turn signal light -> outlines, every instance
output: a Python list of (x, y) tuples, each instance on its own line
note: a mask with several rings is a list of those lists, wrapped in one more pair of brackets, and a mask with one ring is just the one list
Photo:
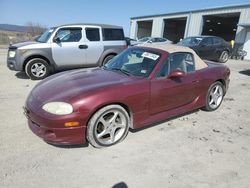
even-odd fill
[(64, 126), (67, 127), (79, 126), (81, 124), (78, 122), (66, 122), (65, 121)]

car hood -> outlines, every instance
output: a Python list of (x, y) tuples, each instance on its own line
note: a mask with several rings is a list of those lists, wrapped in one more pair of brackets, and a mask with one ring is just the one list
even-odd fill
[(36, 44), (40, 42), (32, 41), (25, 41), (27, 42), (16, 43), (12, 45), (11, 45), (10, 49), (11, 48), (15, 47), (13, 48), (19, 48), (25, 46), (31, 45), (32, 44)]
[(74, 97), (80, 94), (86, 96), (93, 92), (97, 92), (112, 87), (119, 85), (124, 85), (130, 83), (130, 82), (138, 79), (142, 79), (142, 78), (131, 76), (126, 75), (122, 73), (106, 70), (102, 68), (89, 68), (87, 69), (75, 70), (57, 74), (50, 77), (42, 81), (32, 90), (31, 95), (42, 103), (53, 101), (63, 101), (67, 102)]

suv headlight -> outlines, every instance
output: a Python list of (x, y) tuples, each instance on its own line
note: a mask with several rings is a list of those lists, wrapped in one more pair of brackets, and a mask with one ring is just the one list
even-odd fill
[(9, 51), (9, 58), (14, 58), (16, 54), (16, 51)]
[(64, 115), (71, 114), (73, 112), (73, 108), (72, 105), (69, 104), (64, 102), (50, 102), (43, 105), (42, 109), (52, 114), (59, 115)]

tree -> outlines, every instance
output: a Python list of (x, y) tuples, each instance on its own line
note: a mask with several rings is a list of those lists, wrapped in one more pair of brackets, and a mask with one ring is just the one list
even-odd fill
[(41, 25), (42, 24), (36, 23), (36, 24), (32, 22), (28, 22), (27, 25), (27, 34), (32, 36), (33, 37), (39, 35), (41, 35), (46, 29), (46, 27)]

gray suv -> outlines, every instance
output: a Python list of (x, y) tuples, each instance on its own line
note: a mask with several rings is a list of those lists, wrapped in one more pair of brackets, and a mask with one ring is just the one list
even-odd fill
[(21, 71), (25, 71), (30, 78), (36, 80), (45, 78), (51, 73), (55, 71), (76, 68), (85, 67), (102, 66), (127, 47), (124, 35), (123, 28), (118, 26), (99, 24), (73, 24), (69, 25), (65, 25), (51, 28), (34, 41), (19, 43), (9, 46), (7, 65), (10, 70)]

